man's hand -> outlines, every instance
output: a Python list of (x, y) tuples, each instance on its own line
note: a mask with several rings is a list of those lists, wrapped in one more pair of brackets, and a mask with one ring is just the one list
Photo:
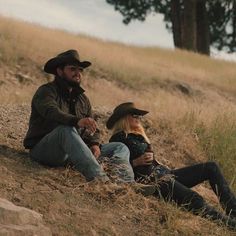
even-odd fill
[(144, 165), (148, 165), (152, 164), (153, 159), (154, 157), (153, 158), (153, 153), (151, 152), (147, 152), (145, 153), (139, 157), (134, 160), (133, 159), (133, 163), (132, 161), (134, 167)]
[(99, 146), (98, 145), (94, 145), (90, 147), (90, 149), (95, 157), (97, 158), (101, 155), (101, 151)]
[(78, 126), (81, 128), (86, 128), (86, 130), (91, 134), (89, 135), (93, 135), (95, 133), (97, 126), (96, 122), (93, 118), (87, 117), (85, 118), (83, 118), (78, 121)]

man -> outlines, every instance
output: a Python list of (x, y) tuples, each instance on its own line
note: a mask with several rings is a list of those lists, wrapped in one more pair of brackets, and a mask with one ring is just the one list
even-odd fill
[(31, 107), (31, 113), (28, 131), (24, 140), (24, 145), (26, 149), (30, 149), (30, 157), (39, 163), (51, 166), (63, 166), (67, 164), (73, 165), (75, 169), (82, 173), (88, 182), (96, 178), (104, 182), (108, 181), (108, 177), (97, 161), (100, 156), (104, 156), (109, 157), (110, 164), (115, 164), (114, 172), (117, 178), (121, 182), (134, 182), (134, 175), (129, 162), (129, 150), (123, 143), (111, 143), (101, 145), (99, 139), (99, 131), (95, 120), (93, 119), (90, 102), (80, 85), (81, 83), (83, 70), (92, 64), (88, 61), (81, 61), (78, 52), (74, 49), (63, 52), (47, 61), (44, 67), (45, 72), (55, 75), (54, 81), (40, 86), (33, 97)]

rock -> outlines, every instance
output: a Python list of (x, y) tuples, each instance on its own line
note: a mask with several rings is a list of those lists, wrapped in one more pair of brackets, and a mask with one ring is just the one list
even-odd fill
[(185, 83), (176, 83), (175, 86), (178, 90), (184, 94), (188, 95), (192, 95), (193, 93), (193, 89), (190, 87), (191, 86)]
[(180, 92), (180, 93), (190, 97), (203, 95), (201, 91), (191, 87), (188, 83), (180, 81), (168, 80), (164, 80), (166, 81), (159, 81), (158, 83), (160, 87), (160, 88), (165, 89), (168, 91), (176, 91)]
[(20, 83), (24, 84), (28, 84), (32, 83), (32, 78), (30, 76), (19, 72), (20, 73), (16, 73), (15, 76), (15, 77)]
[(17, 206), (7, 200), (3, 199), (0, 198), (0, 236), (6, 235), (11, 236), (16, 235), (23, 236), (51, 236), (52, 234), (49, 228), (43, 225), (42, 215), (32, 210), (22, 207)]

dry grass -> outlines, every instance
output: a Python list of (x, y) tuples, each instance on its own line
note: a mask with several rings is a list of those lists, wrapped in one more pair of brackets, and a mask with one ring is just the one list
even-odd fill
[[(78, 49), (83, 59), (91, 60), (93, 65), (84, 78), (84, 86), (94, 106), (98, 107), (107, 114), (120, 102), (133, 101), (139, 106), (150, 111), (147, 117), (147, 124), (154, 126), (154, 131), (150, 132), (158, 155), (173, 166), (181, 166), (192, 161), (196, 162), (209, 159), (218, 160), (232, 185), (236, 191), (235, 175), (236, 161), (235, 139), (236, 129), (235, 123), (236, 103), (236, 64), (212, 59), (201, 55), (178, 50), (173, 51), (156, 48), (141, 48), (102, 41), (86, 36), (70, 34), (62, 31), (49, 29), (1, 17), (0, 26), (0, 62), (1, 66), (0, 75), (0, 104), (14, 104), (29, 103), (34, 92), (40, 84), (49, 79), (42, 71), (42, 66), (47, 59), (64, 50), (72, 48)], [(101, 235), (114, 235), (128, 234), (130, 229), (123, 227), (125, 223), (131, 225), (135, 235), (202, 235), (229, 235), (229, 232), (213, 224), (209, 227), (209, 221), (199, 219), (168, 204), (151, 199), (146, 200), (142, 197), (130, 192), (118, 192), (88, 185), (83, 187), (84, 195), (80, 192), (81, 188), (69, 188), (68, 196), (55, 192), (53, 196), (48, 195), (51, 205), (55, 199), (61, 199), (67, 206), (63, 208), (59, 203), (53, 210), (49, 203), (43, 208), (36, 195), (31, 207), (46, 214), (47, 222), (57, 232), (76, 232), (80, 234)], [(66, 218), (67, 226), (53, 225), (56, 221), (50, 218), (55, 217), (58, 222), (62, 222), (60, 212), (65, 217), (75, 215), (75, 212), (83, 211), (75, 220), (81, 220), (84, 224), (93, 210), (99, 215), (95, 217), (95, 225), (80, 230), (80, 225), (72, 225), (71, 221)], [(180, 92), (174, 85), (183, 82), (188, 84), (194, 92), (189, 96)], [(19, 70), (31, 78), (31, 82), (16, 80)], [(1, 143), (11, 143), (11, 138), (0, 134)], [(100, 213), (108, 223), (99, 222)], [(87, 198), (91, 207), (85, 212)], [(4, 192), (3, 195), (10, 196), (14, 199), (13, 193)], [(69, 170), (68, 182), (74, 178)], [(22, 199), (27, 198), (27, 193), (20, 193)], [(76, 202), (78, 198), (83, 201), (81, 206)], [(117, 214), (117, 223), (111, 220)], [(48, 171), (45, 175), (53, 175), (53, 171)], [(75, 185), (80, 181), (71, 182)], [(20, 169), (25, 170), (24, 164)], [(3, 129), (7, 133), (9, 129)], [(44, 175), (40, 180), (44, 181)], [(105, 214), (101, 213), (105, 208)]]
[[(208, 128), (222, 114), (233, 116), (236, 110), (235, 102), (236, 78), (235, 80), (236, 70), (235, 63), (232, 63), (211, 59), (205, 56), (178, 50), (173, 51), (155, 48), (141, 48), (128, 46), (116, 43), (111, 43), (84, 36), (73, 35), (62, 31), (49, 29), (1, 17), (0, 25), (1, 33), (0, 41), (1, 39), (0, 57), (3, 64), (13, 68), (17, 65), (21, 65), (21, 68), (27, 68), (27, 72), (32, 76), (37, 72), (36, 80), (40, 77), (39, 81), (33, 85), (26, 88), (20, 84), (15, 83), (11, 88), (2, 86), (0, 88), (2, 96), (1, 103), (11, 103), (29, 101), (38, 84), (43, 81), (42, 66), (47, 59), (68, 48), (78, 48), (83, 58), (89, 59), (94, 63), (90, 70), (87, 78), (93, 80), (86, 83), (85, 77), (85, 84), (92, 101), (95, 106), (105, 106), (108, 110), (112, 110), (117, 104), (127, 101), (134, 101), (139, 105), (151, 111), (149, 116), (154, 122), (163, 121), (168, 122), (173, 127), (180, 123), (184, 124), (187, 116), (195, 117), (191, 121), (197, 124), (202, 123)], [(176, 81), (179, 83), (186, 82), (196, 93), (192, 96), (187, 96), (174, 89), (173, 85)], [(35, 64), (35, 70), (31, 70), (27, 65), (27, 63)], [(113, 81), (117, 82), (116, 87)]]
[(142, 48), (127, 46), (116, 43), (111, 43), (83, 36), (72, 35), (61, 31), (48, 29), (33, 25), (16, 21), (2, 17), (0, 22), (1, 34), (1, 59), (9, 62), (19, 60), (23, 56), (37, 62), (40, 66), (51, 56), (69, 48), (78, 48), (83, 58), (88, 58), (94, 63), (94, 67), (107, 71), (112, 74), (112, 78), (107, 78), (112, 80), (116, 79), (137, 86), (137, 81), (141, 84), (148, 84), (159, 80), (163, 80), (167, 79), (171, 80), (186, 81), (190, 83), (195, 83), (210, 84), (229, 91), (235, 91), (235, 74), (236, 72), (235, 63), (231, 63), (217, 60), (210, 59), (207, 57), (183, 51), (176, 50), (174, 51), (155, 48)]
[[(203, 114), (207, 109), (204, 108), (209, 106), (213, 110), (210, 116), (214, 116), (215, 110), (220, 107), (228, 109), (234, 108), (235, 103), (231, 103), (215, 92), (210, 90), (213, 85), (223, 91), (235, 92), (236, 88), (236, 70), (235, 63), (226, 62), (214, 60), (204, 56), (178, 50), (174, 51), (155, 48), (140, 48), (127, 46), (115, 43), (106, 42), (83, 36), (72, 35), (61, 31), (48, 29), (33, 25), (16, 21), (2, 17), (0, 22), (1, 36), (1, 46), (0, 50), (1, 56), (1, 60), (12, 65), (21, 61), (22, 57), (35, 62), (40, 69), (47, 59), (68, 48), (78, 48), (81, 53), (82, 58), (86, 58), (92, 61), (94, 65), (91, 69), (92, 76), (99, 77), (98, 71), (105, 72), (101, 75), (107, 80), (115, 80), (139, 89), (138, 92), (133, 92), (127, 89), (121, 89), (121, 93), (111, 92), (111, 106), (127, 99), (139, 100), (143, 100), (142, 104), (147, 105), (149, 99), (154, 100), (154, 107), (149, 106), (153, 110), (163, 114), (173, 115), (178, 117), (190, 110), (194, 110), (197, 113), (202, 113), (204, 118), (209, 117)], [(171, 81), (184, 81), (190, 84), (190, 86), (197, 86), (205, 95), (202, 100), (188, 99), (184, 96), (178, 96), (168, 91), (161, 90), (156, 83), (167, 79)], [(102, 101), (98, 105), (104, 104), (104, 99), (98, 99)], [(105, 101), (110, 101), (108, 93)], [(152, 89), (146, 89), (147, 85), (150, 85)], [(139, 95), (141, 89), (142, 95), (141, 99)], [(108, 89), (112, 89), (112, 84)], [(99, 95), (103, 98), (103, 93)], [(99, 80), (100, 84), (104, 82)]]
[(0, 101), (1, 104), (21, 104), (26, 102), (30, 102), (35, 91), (35, 87), (30, 86), (21, 88), (10, 89), (10, 91), (9, 92), (9, 87), (5, 86), (1, 86), (3, 87), (0, 87), (0, 92), (1, 96)]

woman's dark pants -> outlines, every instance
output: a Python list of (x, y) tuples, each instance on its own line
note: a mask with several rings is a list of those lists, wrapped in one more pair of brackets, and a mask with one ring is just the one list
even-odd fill
[(172, 169), (171, 173), (174, 177), (167, 180), (159, 181), (157, 196), (162, 197), (166, 200), (174, 200), (177, 204), (182, 206), (188, 210), (192, 211), (197, 214), (201, 213), (214, 219), (218, 219), (222, 217), (220, 213), (216, 211), (212, 208), (208, 206), (201, 196), (196, 192), (190, 189), (190, 188), (199, 184), (205, 181), (209, 181), (210, 185), (212, 189), (215, 193), (219, 200), (222, 206), (225, 210), (227, 215), (234, 217), (236, 217), (236, 199), (234, 195), (230, 189), (226, 181), (219, 168), (215, 162), (208, 162), (204, 163), (198, 164), (195, 165), (173, 170)]

